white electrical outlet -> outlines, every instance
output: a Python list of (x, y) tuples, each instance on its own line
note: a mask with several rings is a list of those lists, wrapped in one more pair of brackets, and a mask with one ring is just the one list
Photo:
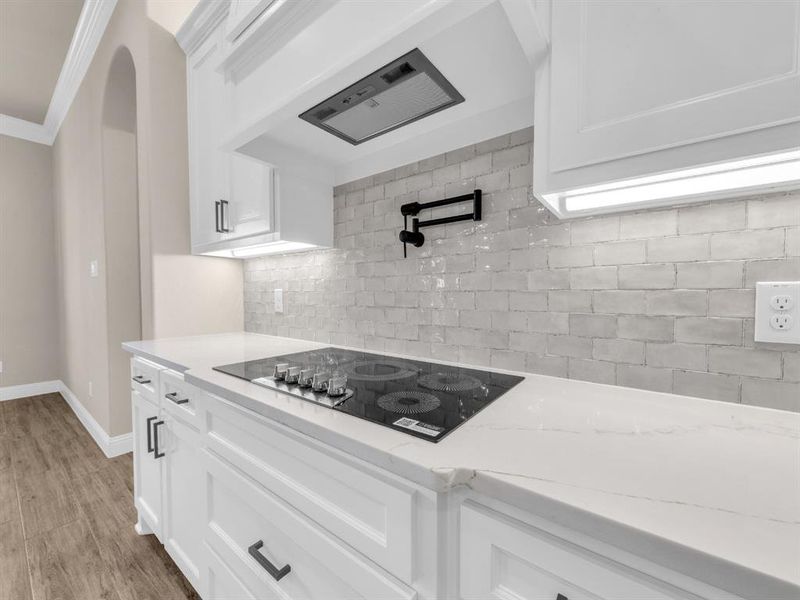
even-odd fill
[(274, 313), (284, 313), (283, 294), (283, 290), (279, 288), (274, 290)]
[(800, 298), (800, 282), (757, 282), (756, 287), (755, 332), (754, 340), (758, 342), (793, 344), (800, 344), (800, 330), (798, 310), (798, 302)]
[(88, 383), (88, 394), (90, 398), (93, 397), (93, 383), (94, 382), (90, 381)]
[(90, 277), (94, 278), (98, 277), (99, 271), (98, 261), (95, 259), (90, 261), (89, 269), (90, 275)]

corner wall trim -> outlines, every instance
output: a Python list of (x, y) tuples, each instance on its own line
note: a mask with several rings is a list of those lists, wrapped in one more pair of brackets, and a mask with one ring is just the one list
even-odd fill
[(68, 50), (52, 95), (43, 125), (0, 114), (0, 133), (38, 143), (49, 145), (53, 144), (63, 121), (90, 65), (116, 6), (118, 0), (85, 0)]
[(60, 380), (48, 381), (14, 386), (0, 387), (0, 401), (4, 401), (31, 396), (53, 393), (60, 393), (84, 427), (108, 459), (133, 451), (133, 438), (131, 433), (110, 437), (83, 405), (75, 394)]

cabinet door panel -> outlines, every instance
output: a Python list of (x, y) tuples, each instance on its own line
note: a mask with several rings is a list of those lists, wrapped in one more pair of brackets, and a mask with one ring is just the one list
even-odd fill
[(223, 235), (217, 231), (217, 221), (216, 202), (227, 198), (227, 156), (218, 149), (226, 127), (227, 118), (226, 103), (226, 88), (223, 76), (215, 71), (222, 54), (222, 34), (214, 32), (189, 58), (188, 85), (190, 191), (191, 198), (192, 245), (196, 246), (220, 241)]
[(226, 215), (226, 224), (229, 231), (225, 239), (235, 239), (270, 232), (272, 228), (273, 214), (273, 180), (271, 167), (258, 160), (238, 154), (233, 154), (229, 156), (230, 174), (228, 213)]
[(662, 591), (668, 586), (649, 581), (588, 551), (573, 546), (503, 515), (471, 503), (462, 505), (460, 512), (460, 577), (461, 597), (466, 600), (506, 600), (510, 598), (530, 600), (555, 599), (559, 594), (571, 600), (674, 600), (681, 596)]
[[(134, 389), (132, 395), (133, 425), (134, 453), (134, 481), (135, 503), (136, 508), (158, 538), (162, 540), (162, 511), (161, 480), (162, 460), (154, 458), (154, 453), (150, 450), (154, 448), (153, 425), (159, 420), (159, 408)], [(164, 430), (162, 425), (159, 434)]]
[(203, 501), (203, 477), (200, 454), (200, 434), (193, 429), (174, 418), (169, 418), (164, 439), (159, 448), (165, 454), (163, 476), (164, 517), (163, 538), (165, 548), (187, 578), (196, 588), (200, 589), (200, 570), (202, 545)]
[(781, 1), (713, 3), (660, 0), (639, 3), (593, 2), (553, 2), (552, 34), (550, 167), (554, 171), (576, 168), (800, 120), (800, 73), (796, 65), (800, 45), (800, 1)]

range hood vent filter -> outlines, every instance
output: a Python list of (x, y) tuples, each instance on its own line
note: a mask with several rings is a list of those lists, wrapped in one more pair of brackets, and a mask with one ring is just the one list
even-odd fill
[(299, 117), (354, 145), (358, 144), (439, 111), (463, 102), (464, 98), (429, 61), (419, 49), (415, 49), (303, 113)]

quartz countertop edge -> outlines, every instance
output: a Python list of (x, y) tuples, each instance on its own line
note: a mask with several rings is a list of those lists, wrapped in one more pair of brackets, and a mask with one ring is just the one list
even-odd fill
[(699, 580), (744, 597), (790, 598), (800, 591), (800, 414), (521, 373), (527, 379), (461, 426), (437, 445), (215, 371), (211, 367), (333, 345), (250, 333), (235, 333), (124, 343), (124, 350), (183, 373), (189, 383), (436, 492), (464, 486)]

